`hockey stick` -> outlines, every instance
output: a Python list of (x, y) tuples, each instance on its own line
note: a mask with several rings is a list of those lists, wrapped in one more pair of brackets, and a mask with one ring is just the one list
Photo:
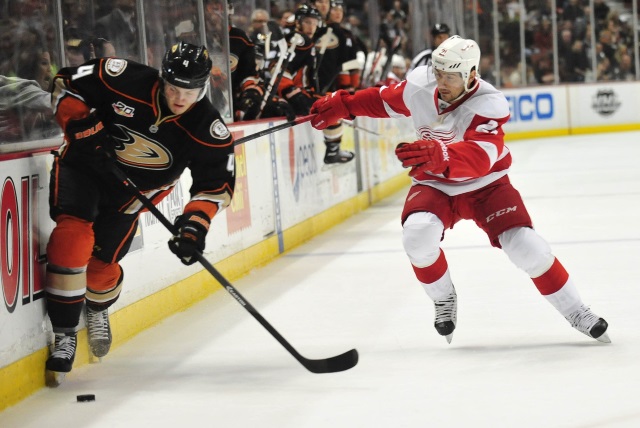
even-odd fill
[[(288, 64), (292, 61), (295, 56), (295, 48), (304, 42), (304, 40), (297, 32), (290, 40), (291, 45), (287, 51), (286, 49), (286, 56), (282, 58), (282, 48), (279, 40), (279, 46), (281, 50), (281, 55), (273, 74), (268, 87), (266, 91), (260, 107), (260, 111), (256, 118), (256, 120), (260, 118), (269, 99), (271, 99), (277, 91), (281, 80)], [(280, 41), (286, 45), (286, 41), (283, 39)]]
[[(367, 61), (369, 54), (370, 53), (365, 51), (365, 58), (363, 66), (362, 64), (361, 74), (360, 87), (357, 89), (361, 89), (364, 88), (363, 84), (365, 84), (369, 77), (367, 71)], [(383, 38), (379, 37), (376, 44), (375, 48), (371, 53), (373, 54), (372, 58), (372, 62), (373, 64), (373, 59), (381, 47), (382, 39)]]
[(360, 130), (365, 132), (376, 136), (380, 136), (381, 134), (372, 130), (360, 126), (355, 124), (353, 121), (345, 120), (347, 119), (342, 119), (342, 123), (347, 126), (351, 127), (357, 130)]
[(313, 76), (315, 88), (318, 94), (322, 94), (318, 91), (320, 90), (319, 84), (319, 72), (322, 61), (333, 32), (333, 27), (328, 27), (326, 33), (320, 38), (321, 46), (316, 61), (314, 68)]
[[(337, 356), (323, 359), (309, 359), (304, 357), (295, 349), (288, 342), (236, 289), (222, 274), (217, 271), (201, 252), (196, 251), (195, 256), (199, 262), (224, 288), (239, 303), (297, 360), (308, 370), (313, 373), (333, 373), (347, 370), (355, 366), (359, 360), (357, 350), (353, 349)], [(131, 193), (136, 198), (155, 216), (157, 220), (165, 226), (173, 236), (178, 234), (176, 227), (156, 207), (138, 188), (115, 163), (111, 158), (108, 166), (114, 174)]]
[(292, 121), (287, 122), (244, 137), (242, 137), (234, 141), (234, 145), (238, 145), (269, 134), (298, 125), (299, 124), (310, 121), (316, 114), (309, 114), (311, 115), (302, 116), (298, 117)]
[(397, 35), (394, 40), (392, 48), (390, 54), (387, 58), (382, 68), (381, 77), (380, 75), (380, 80), (384, 81), (386, 79), (392, 64), (393, 56), (397, 54), (401, 47), (402, 41), (402, 37)]

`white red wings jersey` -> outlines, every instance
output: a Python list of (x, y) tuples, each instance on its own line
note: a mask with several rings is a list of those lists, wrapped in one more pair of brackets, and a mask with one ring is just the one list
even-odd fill
[(357, 93), (347, 102), (347, 106), (352, 114), (374, 117), (411, 117), (418, 139), (440, 141), (446, 145), (450, 168), (443, 174), (420, 173), (412, 179), (415, 183), (431, 186), (453, 196), (482, 188), (507, 174), (511, 164), (511, 155), (503, 140), (504, 134), (501, 126), (509, 120), (509, 105), (504, 95), (490, 84), (480, 79), (476, 87), (453, 105), (438, 99), (437, 83), (429, 76), (428, 67), (422, 66), (409, 73), (406, 80), (392, 86), (379, 88), (371, 88)]

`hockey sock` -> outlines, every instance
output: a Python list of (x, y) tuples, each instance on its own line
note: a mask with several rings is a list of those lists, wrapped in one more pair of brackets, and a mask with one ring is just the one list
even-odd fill
[(439, 256), (434, 264), (424, 267), (418, 267), (412, 264), (413, 269), (416, 276), (429, 296), (433, 300), (437, 300), (449, 295), (454, 290), (447, 262), (443, 251), (441, 249)]
[(532, 280), (540, 292), (563, 316), (567, 316), (583, 303), (576, 288), (568, 273), (556, 257), (553, 264), (549, 270), (537, 278), (532, 278)]

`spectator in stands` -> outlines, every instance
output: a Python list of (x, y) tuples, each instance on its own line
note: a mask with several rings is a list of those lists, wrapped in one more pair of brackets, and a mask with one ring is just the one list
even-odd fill
[(119, 57), (130, 59), (137, 59), (138, 55), (137, 26), (135, 16), (135, 0), (113, 0), (113, 8), (110, 13), (98, 19), (93, 32), (96, 37), (103, 38), (112, 42)]
[(248, 33), (253, 41), (258, 34), (264, 34), (266, 30), (266, 25), (270, 18), (269, 12), (264, 9), (255, 9), (251, 15), (251, 26)]
[(105, 57), (110, 57), (115, 56), (115, 49), (112, 43), (102, 38), (93, 38), (84, 40), (80, 39), (73, 38), (66, 40), (65, 47), (65, 53), (67, 61), (67, 66), (76, 67), (91, 59)]
[(635, 74), (632, 56), (627, 53), (623, 53), (620, 58), (616, 67), (614, 67), (612, 79), (622, 81), (635, 81)]
[(585, 82), (587, 73), (591, 66), (583, 40), (574, 40), (570, 53), (568, 55), (560, 57), (563, 66), (560, 70), (561, 77), (561, 81), (574, 82)]
[(551, 52), (540, 55), (536, 62), (533, 63), (535, 81), (540, 84), (553, 84), (554, 80), (553, 57)]
[(605, 0), (594, 0), (594, 4), (593, 9), (594, 14), (597, 25), (595, 30), (598, 31), (606, 25), (606, 21), (610, 10), (609, 6)]
[(613, 67), (611, 62), (607, 56), (604, 52), (601, 51), (597, 53), (596, 80), (599, 81), (610, 81), (614, 79), (613, 72)]
[(533, 47), (538, 53), (545, 54), (553, 49), (553, 33), (551, 23), (551, 21), (548, 16), (541, 16), (540, 23), (536, 25), (533, 34)]

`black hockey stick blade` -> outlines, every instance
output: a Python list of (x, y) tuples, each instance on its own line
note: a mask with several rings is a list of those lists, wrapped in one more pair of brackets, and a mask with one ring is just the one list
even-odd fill
[(356, 349), (352, 349), (339, 355), (325, 359), (315, 359), (313, 360), (302, 357), (298, 358), (299, 362), (306, 368), (313, 373), (319, 374), (326, 373), (333, 373), (345, 371), (351, 369), (358, 363), (359, 355)]
[(202, 266), (221, 284), (223, 288), (255, 318), (286, 350), (309, 371), (316, 374), (340, 372), (347, 370), (355, 366), (358, 361), (358, 355), (357, 350), (353, 349), (342, 354), (324, 359), (309, 359), (302, 356), (242, 295), (199, 251), (196, 255), (196, 257)]

